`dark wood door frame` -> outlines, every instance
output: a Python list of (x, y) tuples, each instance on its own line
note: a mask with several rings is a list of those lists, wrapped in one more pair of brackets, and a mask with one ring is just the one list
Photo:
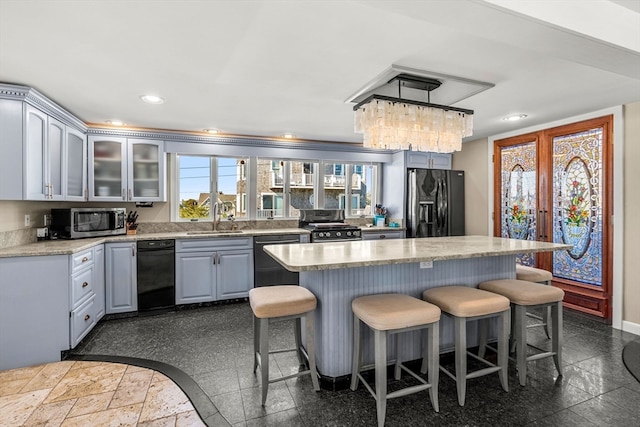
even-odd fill
[[(494, 236), (501, 236), (501, 159), (500, 152), (501, 148), (532, 142), (536, 142), (537, 152), (536, 156), (537, 178), (537, 209), (547, 215), (546, 221), (536, 221), (537, 229), (536, 240), (553, 241), (553, 222), (548, 216), (553, 217), (552, 188), (553, 166), (552, 158), (554, 137), (572, 134), (596, 128), (603, 128), (602, 163), (602, 278), (602, 286), (590, 285), (567, 279), (555, 278), (551, 284), (565, 291), (564, 305), (582, 312), (601, 317), (610, 323), (612, 314), (613, 268), (613, 233), (611, 220), (613, 213), (613, 116), (610, 115), (494, 141)], [(537, 255), (537, 267), (551, 271), (553, 259), (551, 252)]]

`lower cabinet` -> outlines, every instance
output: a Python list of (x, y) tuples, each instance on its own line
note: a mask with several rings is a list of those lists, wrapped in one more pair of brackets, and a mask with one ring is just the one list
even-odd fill
[(54, 255), (50, 256), (35, 256), (0, 258), (0, 371), (61, 360), (61, 351), (69, 349), (70, 323), (69, 316), (70, 285), (69, 255)]
[(247, 297), (249, 291), (253, 286), (253, 259), (252, 238), (236, 238), (232, 239), (193, 239), (176, 241), (176, 304), (186, 304)]
[(94, 247), (94, 266), (93, 270), (94, 274), (94, 283), (95, 299), (94, 303), (96, 316), (96, 322), (100, 320), (106, 313), (105, 308), (105, 258), (104, 245), (102, 244)]
[(106, 314), (123, 313), (137, 311), (137, 270), (136, 255), (137, 247), (135, 242), (130, 242), (126, 243), (105, 243), (105, 287), (106, 303), (105, 308)]

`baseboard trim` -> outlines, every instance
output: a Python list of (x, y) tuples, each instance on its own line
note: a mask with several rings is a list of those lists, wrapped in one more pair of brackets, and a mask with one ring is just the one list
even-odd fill
[(632, 333), (640, 336), (640, 324), (627, 321), (622, 321), (622, 330), (626, 332)]

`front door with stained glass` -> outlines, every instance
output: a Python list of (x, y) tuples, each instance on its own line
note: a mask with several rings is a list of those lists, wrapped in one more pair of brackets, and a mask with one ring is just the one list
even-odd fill
[(553, 271), (554, 285), (565, 289), (565, 305), (606, 318), (610, 318), (611, 308), (611, 245), (609, 221), (612, 203), (611, 162), (610, 156), (611, 116), (587, 121), (495, 142), (494, 150), (496, 157), (494, 176), (497, 180), (494, 187), (501, 194), (496, 199), (494, 222), (494, 235), (518, 239), (549, 241), (573, 245), (569, 250), (538, 254), (520, 254), (517, 262)]

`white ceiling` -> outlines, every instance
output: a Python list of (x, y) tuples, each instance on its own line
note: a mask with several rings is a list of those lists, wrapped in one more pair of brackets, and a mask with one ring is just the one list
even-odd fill
[[(345, 101), (394, 65), (490, 83), (496, 86), (458, 102), (455, 106), (475, 110), (474, 139), (640, 100), (640, 0), (557, 0), (553, 2), (496, 0), (350, 1), (242, 1), (186, 0), (142, 1), (0, 0), (0, 81), (33, 86), (86, 122), (101, 124), (110, 119), (121, 119), (131, 126), (194, 131), (215, 127), (228, 134), (276, 136), (289, 132), (303, 139), (361, 143), (362, 136), (353, 132), (352, 104)], [(138, 97), (148, 92), (161, 96), (167, 101), (159, 107), (142, 103)], [(529, 114), (524, 122), (508, 123), (500, 118), (513, 113)]]

